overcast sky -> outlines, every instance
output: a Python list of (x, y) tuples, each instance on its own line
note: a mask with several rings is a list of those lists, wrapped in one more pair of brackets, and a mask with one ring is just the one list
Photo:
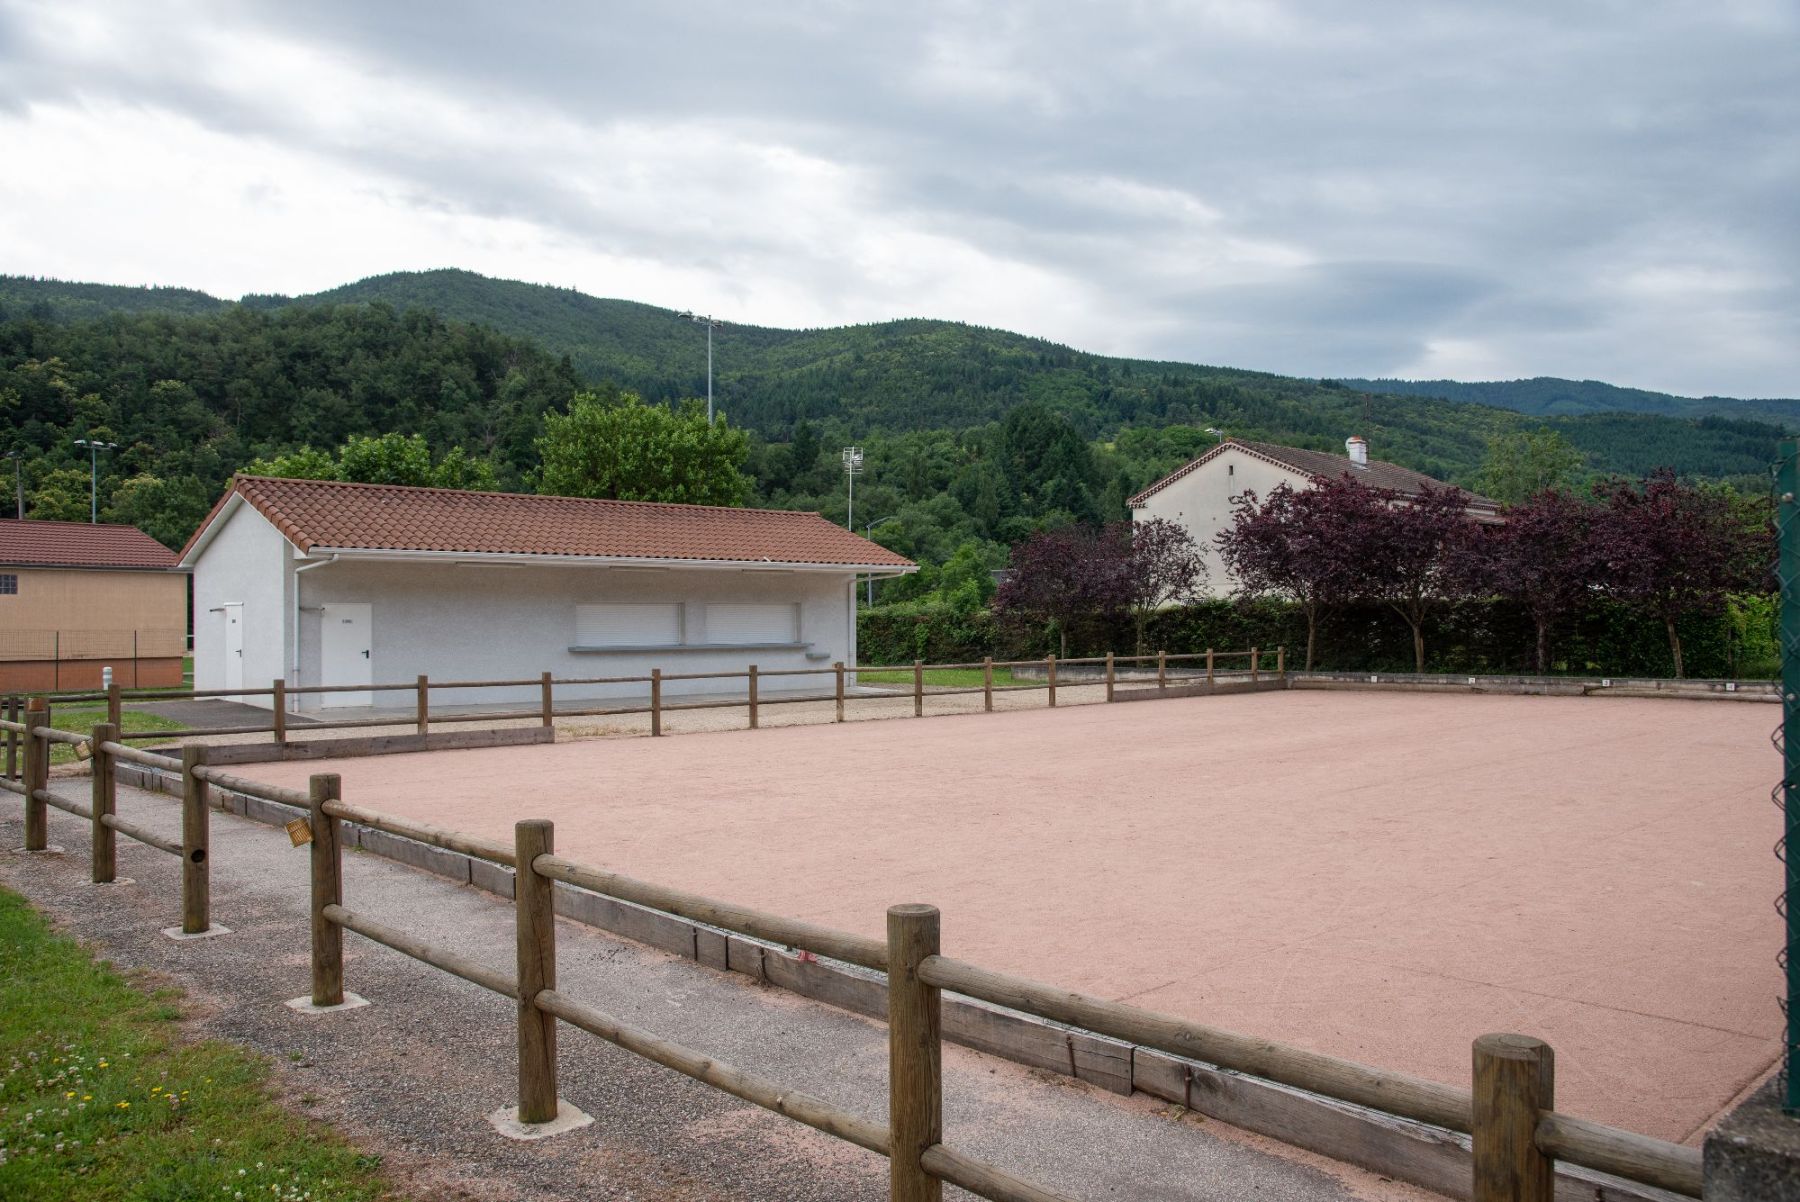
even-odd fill
[(129, 284), (183, 284), (232, 298), (248, 291), (309, 292), (385, 271), (451, 266), (770, 325), (811, 326), (926, 315), (1006, 327), (1089, 349), (1313, 375), (1493, 378), (1559, 374), (1699, 395), (1800, 396), (1800, 5), (1791, 0), (1433, 3), (1196, 0), (1186, 3), (560, 3), (488, 0), (178, 3), (0, 0), (0, 271)]

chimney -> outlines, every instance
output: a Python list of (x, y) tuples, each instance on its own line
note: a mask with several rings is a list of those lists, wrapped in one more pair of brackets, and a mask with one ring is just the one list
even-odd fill
[(1366, 467), (1368, 463), (1368, 444), (1362, 437), (1353, 435), (1346, 440), (1346, 447), (1349, 458), (1354, 467)]

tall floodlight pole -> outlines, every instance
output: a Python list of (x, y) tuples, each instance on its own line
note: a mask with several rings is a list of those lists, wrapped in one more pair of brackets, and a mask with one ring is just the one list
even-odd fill
[(76, 439), (74, 445), (88, 447), (91, 456), (90, 493), (90, 524), (97, 524), (97, 456), (100, 451), (116, 449), (119, 444), (89, 439)]
[(22, 473), (22, 466), (24, 455), (21, 451), (7, 452), (4, 458), (12, 460), (15, 465), (16, 515), (21, 521), (24, 517), (24, 495)]
[(844, 448), (842, 452), (842, 461), (848, 484), (847, 513), (846, 529), (854, 530), (854, 477), (861, 472), (863, 467), (863, 452), (861, 448), (853, 446)]
[(708, 315), (700, 315), (687, 310), (682, 315), (695, 323), (705, 325), (707, 332), (707, 418), (709, 425), (713, 422), (714, 407), (713, 384), (713, 331), (724, 323)]

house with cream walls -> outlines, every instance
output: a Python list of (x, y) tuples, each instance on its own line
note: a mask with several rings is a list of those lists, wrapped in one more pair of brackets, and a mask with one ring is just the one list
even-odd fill
[[(764, 672), (856, 662), (856, 580), (905, 574), (916, 564), (813, 513), (618, 501), (239, 476), (183, 550), (180, 563), (193, 573), (195, 688), (205, 690), (328, 685), (343, 691), (293, 697), (295, 710), (384, 705), (373, 684), (410, 684), (419, 674), (443, 680), (532, 680), (547, 670), (560, 679), (743, 670), (754, 662)], [(433, 696), (442, 705), (536, 701), (534, 684), (511, 692), (446, 690)], [(559, 699), (603, 699), (643, 693), (645, 685), (598, 685), (558, 687)], [(817, 677), (769, 677), (763, 691), (817, 690)], [(716, 681), (669, 681), (664, 694), (728, 691)]]
[[(1346, 441), (1346, 455), (1228, 438), (1204, 454), (1130, 498), (1134, 522), (1163, 518), (1184, 526), (1204, 558), (1208, 570), (1203, 595), (1221, 597), (1231, 594), (1236, 584), (1220, 561), (1215, 539), (1232, 522), (1232, 500), (1248, 490), (1263, 498), (1284, 483), (1298, 490), (1344, 476), (1389, 495), (1400, 505), (1426, 487), (1443, 488), (1445, 483), (1400, 465), (1369, 459), (1366, 440), (1353, 436)], [(1497, 521), (1497, 502), (1470, 493), (1469, 512), (1476, 520)]]

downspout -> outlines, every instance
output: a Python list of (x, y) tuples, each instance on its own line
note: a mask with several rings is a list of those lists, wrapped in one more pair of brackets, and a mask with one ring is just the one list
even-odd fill
[(336, 562), (338, 558), (334, 555), (327, 558), (300, 565), (294, 571), (294, 587), (291, 617), (291, 631), (289, 665), (293, 683), (299, 683), (300, 667), (298, 660), (299, 648), (299, 626), (301, 610), (300, 585), (297, 577), (304, 572)]

